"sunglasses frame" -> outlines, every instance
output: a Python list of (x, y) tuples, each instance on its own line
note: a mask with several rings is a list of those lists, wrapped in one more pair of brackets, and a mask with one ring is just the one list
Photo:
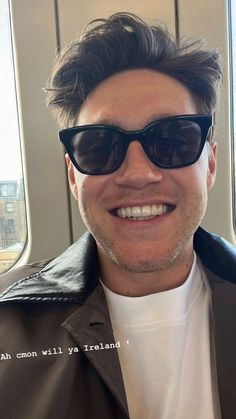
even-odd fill
[[(213, 116), (204, 114), (188, 114), (184, 115), (175, 115), (158, 119), (149, 124), (140, 130), (126, 131), (116, 126), (104, 124), (86, 125), (77, 126), (60, 130), (58, 134), (60, 140), (63, 144), (73, 164), (78, 171), (84, 174), (91, 175), (106, 175), (114, 172), (122, 165), (129, 145), (133, 141), (137, 141), (142, 144), (144, 150), (147, 156), (155, 166), (165, 169), (176, 169), (189, 166), (195, 163), (199, 158), (203, 150), (205, 144), (207, 140), (210, 142), (209, 134), (210, 128), (213, 128)], [(168, 165), (156, 163), (150, 154), (145, 136), (145, 133), (151, 128), (161, 123), (173, 120), (182, 120), (194, 122), (200, 127), (201, 133), (201, 141), (198, 152), (194, 159), (187, 164), (182, 164), (171, 167)], [(122, 138), (124, 142), (124, 148), (120, 160), (110, 171), (103, 173), (96, 171), (90, 172), (81, 168), (76, 161), (73, 154), (72, 143), (72, 138), (78, 133), (85, 131), (97, 129), (107, 129), (105, 128), (114, 130), (122, 135)]]

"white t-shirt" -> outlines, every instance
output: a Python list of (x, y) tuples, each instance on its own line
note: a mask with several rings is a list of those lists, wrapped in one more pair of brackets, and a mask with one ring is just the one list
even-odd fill
[(214, 348), (211, 337), (210, 294), (204, 275), (195, 255), (191, 271), (187, 279), (181, 286), (167, 291), (140, 297), (127, 297), (116, 294), (103, 285), (107, 300), (115, 339), (121, 343), (118, 350), (128, 403), (130, 419), (221, 419), (218, 394)]

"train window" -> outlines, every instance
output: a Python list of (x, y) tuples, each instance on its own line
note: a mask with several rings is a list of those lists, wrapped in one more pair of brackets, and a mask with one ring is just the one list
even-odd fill
[(235, 23), (236, 15), (236, 0), (231, 0), (229, 4), (230, 4), (230, 17), (231, 39), (231, 51), (232, 85), (231, 97), (232, 109), (232, 116), (233, 126), (232, 126), (234, 145), (233, 143), (234, 152), (233, 156), (234, 178), (234, 187), (233, 192), (234, 208), (236, 208), (236, 192), (235, 188), (236, 182), (236, 172), (235, 174), (236, 166), (236, 143), (235, 145), (236, 137), (236, 21)]
[(1, 93), (0, 98), (0, 171), (0, 272), (4, 272), (14, 265), (22, 253), (26, 243), (27, 233), (27, 229), (25, 205), (24, 186), (22, 173), (20, 139), (17, 108), (13, 54), (10, 13), (8, 0), (0, 0), (0, 25), (1, 29), (0, 46), (0, 89)]

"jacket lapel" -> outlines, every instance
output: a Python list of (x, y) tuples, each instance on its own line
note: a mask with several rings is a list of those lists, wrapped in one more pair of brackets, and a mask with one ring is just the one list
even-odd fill
[(219, 394), (221, 406), (222, 418), (225, 419), (235, 419), (236, 405), (236, 321), (236, 285), (225, 281), (204, 267), (211, 288), (212, 296), (213, 331), (215, 343), (216, 360), (217, 368)]
[[(84, 305), (77, 310), (63, 323), (63, 327), (71, 334), (78, 345), (115, 397), (128, 418), (128, 410), (126, 397), (117, 349), (113, 347), (109, 349), (104, 348), (106, 344), (115, 344), (115, 343), (106, 300), (103, 290), (100, 284), (95, 289), (92, 294), (87, 300)], [(100, 348), (94, 349), (96, 344)], [(93, 349), (89, 350), (91, 346)]]

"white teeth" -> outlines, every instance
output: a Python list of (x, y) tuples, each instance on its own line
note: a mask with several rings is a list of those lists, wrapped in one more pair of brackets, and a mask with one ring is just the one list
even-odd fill
[(148, 206), (144, 206), (143, 208), (142, 206), (142, 216), (145, 217), (150, 217), (152, 214), (152, 207)]
[(141, 220), (153, 218), (158, 215), (162, 215), (168, 211), (168, 206), (164, 204), (159, 204), (161, 205), (148, 205), (140, 207), (140, 206), (118, 208), (117, 210), (117, 214), (119, 217), (132, 219), (133, 220)]
[(126, 213), (125, 208), (121, 208), (121, 217), (125, 218), (126, 217)]
[(140, 207), (133, 207), (131, 208), (132, 216), (133, 217), (141, 217), (142, 215), (142, 208)]

